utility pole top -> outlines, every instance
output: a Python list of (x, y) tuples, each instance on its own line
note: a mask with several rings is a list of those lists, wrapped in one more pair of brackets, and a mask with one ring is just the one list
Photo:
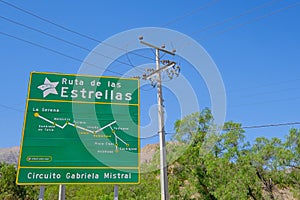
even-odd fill
[(162, 47), (158, 47), (149, 43), (148, 43), (144, 41), (143, 40), (143, 36), (140, 36), (139, 39), (141, 44), (148, 46), (152, 48), (156, 49), (165, 53), (167, 53), (173, 56), (175, 56), (175, 54), (176, 50), (172, 50), (172, 52), (164, 49), (165, 48), (165, 44), (162, 45)]

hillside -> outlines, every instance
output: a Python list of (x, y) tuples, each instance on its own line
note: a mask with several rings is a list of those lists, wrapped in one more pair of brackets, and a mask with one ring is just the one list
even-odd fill
[[(159, 149), (159, 145), (157, 144), (149, 144), (147, 145), (141, 149), (141, 162), (142, 164), (146, 164), (144, 167), (152, 164), (156, 162), (155, 159), (153, 160), (155, 154)], [(17, 165), (18, 158), (19, 152), (19, 147), (12, 147), (10, 148), (0, 148), (0, 162), (3, 162), (11, 164)], [(274, 199), (283, 200), (297, 200), (298, 198), (293, 195), (293, 190), (289, 187), (286, 188), (278, 187), (274, 185), (273, 191)], [(180, 174), (173, 174), (173, 168), (179, 167), (174, 165), (174, 162), (173, 164), (169, 164), (169, 171), (170, 175), (174, 176), (178, 176)], [(268, 199), (268, 193), (266, 189), (267, 188), (262, 187), (262, 195), (264, 199)], [(191, 186), (188, 186), (190, 184), (188, 180), (184, 180), (184, 182), (188, 184), (187, 186), (181, 186), (181, 190), (187, 189)], [(153, 173), (155, 174), (150, 173), (150, 177), (154, 178), (153, 182), (154, 181), (158, 182), (157, 175), (157, 174)], [(170, 149), (170, 146), (174, 146), (174, 143), (170, 143), (173, 145), (168, 145)], [(140, 187), (144, 187), (142, 182)], [(197, 194), (194, 199), (198, 199)], [(173, 153), (169, 151), (169, 155)], [(80, 190), (80, 188), (76, 188), (76, 190)], [(170, 184), (172, 184), (171, 181)]]
[(0, 162), (5, 162), (5, 163), (17, 165), (19, 153), (19, 147), (12, 147), (8, 148), (0, 148)]
[[(9, 148), (0, 148), (0, 162), (4, 162), (9, 164), (13, 164), (17, 165), (19, 153), (19, 147), (11, 147)], [(152, 158), (159, 146), (158, 144), (149, 144), (147, 145), (141, 149), (141, 163), (150, 163), (152, 159)]]

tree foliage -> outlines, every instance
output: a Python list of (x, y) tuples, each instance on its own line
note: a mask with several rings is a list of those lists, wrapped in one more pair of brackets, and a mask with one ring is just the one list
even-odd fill
[(26, 200), (37, 199), (37, 190), (35, 187), (31, 186), (20, 186), (16, 185), (15, 180), (16, 182), (16, 170), (14, 165), (7, 164), (3, 163), (0, 163), (0, 199), (7, 200)]
[[(296, 199), (300, 199), (300, 131), (292, 128), (285, 139), (259, 137), (250, 143), (245, 140), (245, 133), (241, 124), (233, 122), (226, 122), (222, 128), (214, 125), (213, 117), (209, 109), (205, 109), (201, 112), (197, 112), (175, 122), (175, 129), (176, 133), (167, 145), (168, 175), (170, 199), (230, 200), (234, 199), (245, 200), (265, 200), (286, 199), (279, 194), (283, 191), (289, 191)], [(159, 151), (154, 156), (151, 163), (142, 164), (142, 171), (147, 172), (141, 174), (141, 181), (139, 185), (119, 185), (119, 199), (125, 199), (132, 200), (136, 199), (145, 200), (151, 199), (155, 200), (160, 198)], [(15, 185), (16, 171), (13, 165), (1, 164), (0, 179), (0, 199), (37, 199), (37, 188), (29, 186), (23, 187)], [(66, 199), (99, 199), (104, 200), (113, 199), (113, 185), (66, 185)], [(58, 199), (58, 186), (47, 186), (45, 192), (45, 200)]]
[(175, 127), (177, 134), (173, 137), (177, 142), (185, 143), (188, 147), (184, 154), (178, 159), (174, 165), (176, 167), (174, 175), (177, 181), (177, 187), (182, 187), (181, 191), (174, 191), (173, 195), (178, 199), (192, 198), (199, 199), (277, 199), (279, 191), (286, 188), (291, 189), (294, 193), (295, 197), (300, 198), (299, 193), (300, 189), (299, 184), (300, 183), (299, 158), (300, 152), (299, 131), (295, 129), (291, 129), (284, 143), (280, 138), (273, 138), (269, 139), (264, 137), (257, 138), (251, 146), (245, 139), (244, 131), (241, 127), (241, 124), (230, 122), (225, 123), (220, 134), (218, 128), (214, 128), (213, 121), (210, 111), (206, 109), (200, 113), (195, 113), (180, 120), (175, 123)]

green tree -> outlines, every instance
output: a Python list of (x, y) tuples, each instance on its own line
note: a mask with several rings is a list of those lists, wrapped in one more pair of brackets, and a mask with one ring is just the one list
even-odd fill
[[(176, 121), (175, 126), (176, 133), (173, 137), (171, 142), (167, 143), (168, 176), (169, 186), (170, 199), (230, 200), (234, 199), (245, 200), (258, 200), (281, 199), (278, 195), (282, 189), (293, 191), (295, 198), (300, 199), (300, 132), (296, 129), (291, 129), (285, 140), (274, 138), (259, 137), (251, 144), (245, 140), (245, 133), (241, 124), (233, 122), (226, 122), (222, 128), (218, 128), (214, 124), (212, 115), (209, 109), (205, 109), (201, 112), (197, 112)], [(141, 173), (141, 182), (137, 185), (119, 185), (119, 199), (138, 200), (155, 200), (160, 198), (159, 154), (158, 149), (151, 162), (142, 164), (141, 170), (148, 173)], [(37, 190), (33, 187), (15, 185), (16, 171), (12, 165), (0, 164), (0, 199), (36, 199)], [(113, 185), (67, 185), (66, 194), (66, 199), (97, 199), (104, 200), (113, 198)], [(58, 195), (58, 186), (47, 186), (45, 192), (45, 199), (56, 199)]]
[(289, 156), (287, 160), (287, 164), (289, 173), (288, 182), (289, 180), (289, 185), (293, 187), (293, 191), (295, 195), (299, 200), (300, 198), (300, 131), (295, 128), (291, 129), (289, 134), (286, 138), (286, 142), (284, 143), (286, 150), (287, 148), (290, 152)]
[(256, 170), (256, 174), (262, 182), (264, 189), (268, 194), (268, 199), (276, 199), (274, 193), (279, 189), (284, 188), (288, 188), (294, 190), (296, 196), (300, 197), (299, 186), (300, 177), (299, 164), (299, 132), (295, 129), (291, 129), (289, 134), (286, 138), (285, 142), (278, 138), (273, 138), (269, 139), (262, 137), (256, 139), (253, 145), (252, 150), (252, 164)]
[(141, 180), (139, 185), (120, 185), (119, 190), (119, 195), (120, 199), (137, 200), (135, 199), (144, 200), (153, 200), (160, 199), (160, 188), (159, 171), (151, 171), (153, 172), (142, 173), (141, 176)]
[(186, 117), (181, 120), (176, 121), (175, 125), (176, 135), (174, 135), (173, 140), (178, 142), (186, 146), (186, 148), (183, 154), (173, 165), (173, 177), (177, 180), (173, 186), (173, 188), (181, 188), (178, 190), (170, 192), (174, 197), (179, 198), (188, 199), (192, 198), (205, 199), (217, 199), (213, 193), (210, 187), (210, 180), (211, 176), (208, 172), (207, 166), (205, 163), (205, 157), (209, 155), (201, 153), (205, 148), (205, 142), (209, 140), (208, 136), (209, 130), (213, 125), (213, 118), (211, 113), (209, 109), (206, 109), (201, 112), (194, 113)]
[(277, 138), (273, 138), (269, 139), (262, 137), (256, 139), (253, 145), (246, 141), (244, 133), (241, 124), (230, 122), (225, 123), (220, 134), (215, 130), (218, 130), (213, 123), (213, 118), (209, 110), (205, 109), (200, 113), (195, 113), (175, 122), (176, 135), (172, 139), (185, 145), (185, 150), (182, 156), (173, 163), (170, 172), (172, 175), (170, 183), (173, 197), (180, 199), (219, 199), (223, 200), (236, 199), (275, 199), (279, 189), (283, 188), (294, 189), (295, 196), (299, 197), (299, 154), (300, 147), (299, 138), (299, 131), (292, 129), (285, 142)]
[(236, 123), (232, 122), (226, 122), (223, 128), (224, 132), (218, 137), (220, 138), (216, 146), (219, 150), (219, 154), (214, 157), (216, 163), (211, 166), (211, 162), (208, 158), (207, 163), (209, 169), (214, 171), (216, 176), (212, 179), (212, 183), (213, 182), (218, 179), (214, 192), (219, 199), (261, 199), (262, 195), (259, 180), (255, 176), (255, 172), (254, 168), (250, 165), (251, 157), (251, 148), (249, 143), (245, 141), (245, 137), (244, 133), (245, 131), (241, 128), (241, 124)]
[(4, 164), (6, 163), (1, 163), (0, 166), (0, 199), (7, 200), (19, 200), (17, 199), (27, 200), (36, 199), (37, 197), (37, 190), (35, 187), (31, 186), (22, 186), (16, 185), (15, 180), (16, 182), (16, 170), (14, 166), (15, 165)]

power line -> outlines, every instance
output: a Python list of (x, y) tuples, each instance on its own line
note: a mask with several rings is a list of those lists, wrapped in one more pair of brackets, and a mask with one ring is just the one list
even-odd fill
[[(28, 29), (42, 34), (55, 39), (59, 41), (63, 42), (81, 49), (87, 51), (87, 52), (91, 52), (91, 49), (89, 49), (77, 44), (64, 39), (59, 37), (52, 34), (47, 33), (41, 30), (24, 24), (13, 20), (6, 17), (0, 15), (0, 18), (11, 23), (24, 27)], [(131, 63), (129, 64), (125, 62), (120, 61), (111, 57), (107, 56), (96, 51), (94, 51), (92, 52), (96, 54), (112, 60), (114, 60), (119, 63), (127, 65), (132, 67), (136, 67)]]
[[(117, 49), (126, 51), (127, 50), (113, 45), (111, 45), (109, 44), (99, 40), (86, 34), (84, 34), (74, 30), (67, 27), (54, 22), (46, 18), (40, 16), (22, 8), (15, 5), (11, 3), (7, 2), (3, 0), (0, 0), (3, 3), (15, 9), (34, 17), (40, 20), (50, 24), (64, 30), (80, 36), (84, 38), (88, 39), (92, 41), (104, 44)], [(184, 14), (162, 25), (164, 27), (174, 23), (198, 12), (204, 9), (208, 8), (221, 1), (222, 0), (212, 0), (212, 1), (195, 9)], [(135, 54), (135, 55), (140, 56), (153, 60), (151, 57), (146, 57), (142, 55), (138, 54)]]
[(260, 16), (247, 21), (246, 22), (235, 25), (221, 31), (206, 37), (204, 38), (206, 39), (220, 35), (225, 33), (231, 30), (238, 28), (256, 21), (258, 21), (267, 17), (269, 17), (276, 14), (284, 11), (295, 7), (300, 5), (300, 2), (296, 2), (298, 3), (287, 5), (289, 6), (284, 7), (269, 13)]
[[(49, 33), (43, 31), (39, 29), (24, 24), (13, 20), (11, 19), (0, 15), (0, 18), (11, 23), (24, 27), (30, 30), (34, 31), (63, 42), (68, 44), (79, 48), (89, 52), (92, 51), (89, 49), (84, 47), (77, 44), (64, 39)], [(74, 57), (49, 48), (41, 45), (37, 43), (27, 40), (2, 32), (1, 34), (4, 35), (11, 37), (30, 44), (44, 49), (55, 53), (62, 56), (78, 61), (81, 61), (81, 59), (78, 59)], [(122, 64), (128, 65), (132, 67), (136, 70), (138, 71), (142, 71), (135, 68), (128, 55), (128, 52), (126, 52), (126, 56), (128, 60), (129, 64), (118, 60), (117, 58), (116, 61)], [(93, 52), (104, 57), (108, 58), (112, 60), (116, 60), (115, 59), (100, 53), (96, 51)], [(121, 75), (123, 75), (119, 73), (111, 70), (106, 70), (116, 74)], [(150, 90), (145, 90), (141, 88), (141, 89), (145, 91), (149, 91)], [(96, 65), (93, 66), (97, 67)]]
[[(277, 2), (283, 1), (281, 0), (273, 0), (268, 2), (267, 2), (253, 8), (249, 9), (242, 13), (238, 15), (231, 17), (228, 18), (219, 22), (215, 23), (212, 24), (200, 29), (201, 30), (196, 31), (189, 35), (194, 35), (199, 33), (205, 31), (223, 24), (227, 22), (241, 17), (249, 14), (257, 10), (271, 5)], [(203, 6), (200, 6), (200, 7), (185, 14), (166, 23), (162, 25), (164, 27), (176, 22), (184, 18), (202, 10), (206, 8), (208, 8), (215, 4), (219, 2), (221, 0), (214, 0), (210, 2), (209, 2)], [(182, 39), (184, 39), (183, 37)]]
[[(201, 30), (196, 31), (189, 35), (194, 35), (199, 33), (221, 25), (229, 21), (236, 19), (254, 12), (265, 7), (267, 7), (275, 3), (282, 1), (283, 0), (273, 0), (268, 2), (267, 2), (253, 8), (249, 9), (242, 13), (238, 15), (231, 17), (228, 18), (219, 22), (215, 23), (212, 24), (200, 29)], [(199, 12), (199, 8), (197, 9), (192, 11), (184, 15), (173, 20), (168, 23), (167, 23), (162, 26), (165, 26), (171, 23), (173, 23), (179, 20), (192, 14), (198, 10)], [(288, 7), (280, 9), (274, 12), (266, 14), (268, 16), (263, 16), (263, 18), (270, 16), (279, 12), (281, 12), (287, 9), (296, 6), (294, 5), (289, 5)], [(204, 6), (201, 6), (200, 9), (210, 7), (211, 4), (218, 2), (218, 0), (206, 4), (208, 5)], [(258, 20), (255, 17), (254, 21)], [(254, 20), (248, 20), (252, 22)], [(223, 32), (226, 32), (230, 30), (227, 30)], [(236, 28), (241, 25), (239, 24)], [(233, 28), (229, 29), (232, 30)], [(244, 23), (243, 25), (245, 25)], [(182, 39), (184, 39), (183, 37)]]
[[(41, 20), (56, 26), (65, 30), (87, 38), (101, 43), (103, 41), (100, 41), (96, 39), (86, 35), (70, 29), (58, 24), (51, 21), (45, 18), (43, 18), (37, 15), (22, 8), (16, 6), (3, 0), (0, 0), (3, 3), (14, 8)], [(41, 30), (35, 28), (15, 21), (5, 17), (1, 16), (0, 17), (3, 19), (11, 23), (13, 23), (26, 28), (32, 30), (63, 42), (73, 46), (77, 47), (86, 51), (90, 52), (91, 50), (75, 43), (71, 42), (59, 37), (52, 34), (47, 33)], [(176, 19), (172, 22), (166, 23), (168, 24), (173, 23), (185, 17), (205, 8), (209, 7), (214, 4), (221, 0), (215, 0), (203, 6), (202, 6), (196, 10), (194, 10)], [(251, 12), (259, 8), (264, 7), (270, 4), (281, 0), (274, 0), (272, 1), (252, 9), (251, 10)], [(128, 65), (132, 67), (134, 67), (134, 65), (130, 62), (129, 64), (118, 60), (115, 60), (118, 62), (122, 64)], [(112, 59), (114, 58), (112, 58), (103, 54), (98, 53), (100, 52), (94, 52), (96, 53), (107, 58)], [(222, 21), (222, 23), (231, 20), (235, 18), (236, 17), (233, 17)], [(241, 16), (249, 13), (250, 11), (248, 11), (238, 16)], [(217, 23), (218, 26), (221, 23)], [(70, 58), (70, 55), (66, 57)], [(126, 55), (128, 59), (128, 55), (126, 54)], [(127, 52), (127, 53), (131, 53), (132, 52)], [(215, 26), (216, 24), (212, 25)], [(72, 59), (75, 58), (74, 56)], [(78, 60), (77, 57), (76, 60)]]
[[(87, 64), (88, 66), (93, 67), (98, 69), (102, 67), (100, 67), (94, 64), (87, 62), (83, 60), (66, 54), (61, 52), (47, 47), (33, 42), (16, 36), (3, 32), (0, 31), (0, 34), (6, 36), (23, 42), (26, 43), (30, 44), (30, 45), (38, 47), (46, 50), (61, 56), (74, 60), (78, 62)], [(111, 70), (103, 68), (107, 71), (121, 76), (122, 76), (130, 78), (131, 77), (126, 76), (121, 73)], [(144, 90), (145, 91), (150, 91), (148, 90)], [(142, 91), (143, 89), (141, 87)]]
[[(55, 26), (64, 30), (80, 36), (96, 42), (98, 42), (111, 47), (116, 48), (120, 50), (126, 51), (126, 55), (128, 60), (129, 60), (129, 64), (124, 62), (120, 62), (117, 58), (116, 61), (122, 64), (128, 65), (134, 68), (135, 70), (135, 67), (130, 60), (128, 56), (128, 53), (138, 56), (150, 59), (151, 60), (156, 60), (149, 57), (145, 56), (141, 54), (137, 54), (133, 52), (127, 52), (127, 50), (119, 47), (114, 46), (99, 40), (87, 35), (71, 29), (54, 22), (48, 19), (42, 17), (29, 11), (15, 5), (11, 3), (9, 3), (3, 0), (0, 0), (3, 3), (15, 9), (34, 17), (45, 22)], [(5, 17), (1, 16), (2, 19), (26, 28), (32, 30), (63, 42), (68, 44), (79, 48), (90, 52), (90, 49), (84, 47), (77, 44), (56, 36), (52, 34), (47, 33), (41, 30), (35, 28), (15, 21)], [(220, 1), (221, 0), (213, 0), (213, 1), (206, 4), (192, 11), (187, 13), (182, 16), (175, 19), (165, 24), (165, 26), (180, 20), (199, 11), (209, 7)], [(112, 59), (111, 57), (95, 52), (96, 53), (107, 58)], [(140, 71), (142, 70), (137, 70)]]
[[(15, 21), (5, 17), (1, 16), (0, 17), (3, 19), (7, 21), (37, 32), (38, 32), (47, 36), (58, 40), (66, 43), (84, 50), (90, 52), (91, 50), (82, 46), (79, 45), (56, 36), (35, 28)], [(280, 1), (282, 0), (274, 0), (256, 7), (249, 10), (239, 15), (232, 17), (226, 19), (222, 21), (209, 26), (200, 30), (206, 30), (209, 28), (211, 28), (224, 23), (228, 21), (245, 15), (255, 11), (256, 10), (260, 8), (265, 7), (276, 2)], [(54, 23), (44, 18), (42, 18), (32, 13), (7, 2), (0, 0), (2, 2), (17, 9), (39, 18), (43, 19), (43, 21)], [(266, 17), (282, 11), (289, 8), (296, 6), (298, 3), (296, 3), (296, 4), (288, 6), (288, 7), (281, 9), (266, 15), (259, 17), (259, 19), (264, 18)], [(222, 33), (237, 27), (248, 23), (253, 21), (254, 20), (251, 20), (246, 23), (237, 25), (225, 30), (225, 31), (220, 32)], [(122, 64), (128, 65), (132, 67), (134, 67), (134, 65), (130, 62), (129, 64), (118, 60), (115, 60), (118, 62)], [(100, 55), (110, 59), (114, 59), (110, 57), (103, 54), (98, 53), (100, 52), (94, 52)], [(205, 8), (208, 6), (204, 6), (200, 8)], [(64, 26), (59, 25), (60, 28)], [(254, 21), (257, 20), (255, 17)], [(66, 28), (66, 30), (68, 30), (69, 31), (70, 30)], [(80, 32), (75, 32), (76, 34)], [(199, 32), (195, 32), (193, 34), (197, 33)], [(59, 24), (53, 23), (57, 25)], [(194, 12), (189, 13), (190, 14)], [(100, 42), (102, 41), (97, 41)], [(126, 52), (129, 53), (131, 52)]]
[(248, 103), (235, 105), (230, 106), (228, 106), (232, 108), (233, 107), (248, 106), (259, 104), (266, 104), (276, 102), (280, 102), (291, 101), (300, 99), (300, 97), (295, 97), (291, 98), (286, 98), (273, 100), (265, 101), (256, 102), (252, 103)]
[[(53, 53), (57, 54), (64, 57), (74, 60), (78, 62), (87, 64), (89, 66), (94, 67), (98, 69), (102, 67), (100, 67), (94, 64), (90, 63), (87, 62), (83, 60), (66, 54), (61, 52), (47, 47), (30, 41), (10, 34), (4, 32), (0, 32), (0, 34), (6, 36), (23, 42), (26, 43), (30, 44), (30, 45), (38, 47), (52, 52)], [(107, 71), (115, 74), (120, 75), (122, 76), (123, 74), (108, 69), (104, 69)]]
[[(194, 35), (199, 33), (205, 31), (223, 24), (227, 22), (241, 17), (249, 14), (257, 10), (271, 5), (282, 0), (272, 0), (270, 1), (262, 4), (253, 8), (249, 9), (242, 13), (238, 15), (231, 17), (228, 18), (219, 22), (215, 23), (212, 24), (200, 29), (201, 30), (196, 31), (189, 35)], [(215, 0), (211, 2), (210, 2), (203, 6), (200, 6), (200, 7), (185, 14), (180, 17), (176, 18), (173, 20), (162, 25), (162, 26), (166, 26), (170, 24), (174, 23), (180, 20), (197, 12), (204, 9), (209, 7), (220, 1), (221, 0)], [(183, 39), (185, 38), (180, 38)], [(181, 39), (176, 39), (179, 40)]]
[(25, 112), (23, 110), (15, 108), (11, 106), (3, 105), (5, 104), (0, 104), (0, 107), (2, 107), (6, 109), (13, 110), (19, 112)]
[[(257, 18), (264, 18), (266, 17), (282, 11), (292, 7), (294, 7), (299, 3), (294, 4), (296, 5), (291, 5), (287, 7), (273, 12), (259, 17)], [(62, 53), (54, 50), (53, 51), (51, 50), (52, 52), (57, 53), (63, 56), (73, 59), (74, 57), (71, 56), (71, 57), (64, 55), (60, 54)], [(256, 18), (251, 20), (249, 20), (246, 24), (250, 23), (248, 22), (250, 21), (252, 22), (253, 20), (255, 21), (258, 19)], [(33, 45), (33, 42), (27, 41), (27, 43), (29, 43)], [(234, 28), (236, 28), (239, 26), (241, 26), (241, 25), (242, 24), (237, 25), (237, 27), (235, 25)], [(33, 46), (37, 46), (41, 48), (42, 48), (41, 45), (37, 45), (39, 44)], [(75, 59), (80, 62), (81, 62), (81, 60), (76, 58)], [(47, 47), (43, 49), (50, 50)], [(232, 28), (232, 27), (228, 29), (232, 30), (233, 28)], [(117, 72), (113, 72), (111, 73), (115, 73)], [(0, 0), (0, 1), (4, 2), (1, 0)], [(14, 37), (15, 39), (17, 38), (15, 37)], [(111, 70), (106, 70), (109, 71)], [(3, 34), (2, 32), (1, 34)], [(6, 36), (8, 36), (7, 34)], [(36, 44), (35, 42), (34, 44)], [(24, 43), (24, 40), (23, 41)]]
[[(4, 35), (29, 44), (35, 46), (52, 52), (57, 54), (79, 62), (87, 64), (96, 68), (102, 68), (94, 64), (89, 63), (85, 61), (72, 56), (66, 54), (56, 50), (50, 48), (31, 41), (3, 32), (0, 32), (0, 34)], [(90, 52), (90, 50), (86, 48), (76, 44), (63, 39), (54, 35), (50, 34), (47, 33), (40, 30), (20, 23), (0, 15), (0, 19), (1, 18), (12, 23), (17, 24), (43, 34), (56, 39), (64, 42), (82, 49)], [(130, 60), (130, 64), (117, 60), (116, 61), (122, 64), (128, 65), (139, 71), (142, 71), (137, 69), (136, 69), (134, 65), (133, 65)], [(114, 60), (114, 59), (110, 57), (100, 53), (96, 51), (92, 52), (94, 53), (110, 59)], [(105, 70), (107, 71), (121, 76), (124, 75), (120, 73), (112, 70), (106, 69)], [(145, 91), (149, 91), (150, 90), (145, 90), (141, 88), (141, 89)], [(126, 53), (127, 57), (129, 56)]]
[[(84, 34), (78, 32), (61, 25), (60, 25), (45, 18), (39, 16), (35, 14), (17, 6), (7, 2), (3, 0), (0, 0), (3, 3), (20, 11), (39, 19), (43, 21), (51, 24), (64, 30), (68, 31), (86, 38), (112, 47), (126, 51), (128, 50), (124, 49), (111, 45), (108, 44)], [(90, 49), (81, 46), (51, 34), (44, 32), (40, 30), (23, 24), (4, 17), (2, 16), (1, 18), (10, 22), (24, 27), (35, 31), (56, 39), (69, 44), (77, 47), (87, 51), (90, 51)], [(222, 21), (211, 25), (201, 30), (206, 30), (213, 27), (220, 25), (226, 22), (245, 15), (250, 13), (260, 8), (267, 6), (276, 2), (280, 1), (282, 0), (274, 0), (269, 2), (248, 10), (240, 15), (229, 18), (226, 19)], [(202, 6), (196, 10), (194, 10), (168, 23), (165, 24), (167, 25), (173, 23), (183, 18), (210, 6), (221, 0), (215, 0), (203, 6)], [(127, 63), (117, 60), (116, 59), (117, 62), (134, 67), (131, 63)], [(98, 53), (98, 54), (107, 58), (112, 59), (111, 57), (103, 55)], [(133, 53), (134, 55), (141, 56), (142, 55), (137, 54), (135, 54), (132, 52), (126, 52), (129, 53)], [(198, 33), (198, 31), (193, 33), (192, 34)], [(152, 59), (150, 60), (155, 60), (149, 57), (148, 57), (146, 57)]]
[[(279, 85), (286, 83), (299, 81), (300, 79), (294, 79), (290, 80), (284, 80), (273, 82), (265, 83), (257, 85), (256, 85), (249, 87), (238, 88), (237, 90), (243, 90), (255, 89), (258, 88), (258, 89), (261, 88), (267, 88), (268, 86)], [(236, 90), (236, 89), (232, 90), (227, 91), (227, 93), (234, 93)]]
[[(205, 131), (230, 131), (238, 129), (256, 129), (265, 128), (276, 127), (287, 126), (296, 125), (300, 125), (300, 121), (296, 121), (294, 122), (278, 123), (272, 124), (256, 125), (246, 126), (242, 126), (238, 128), (233, 128), (227, 129), (228, 128), (213, 129), (209, 129)], [(174, 132), (167, 132), (166, 134), (170, 135), (174, 135), (178, 133)], [(157, 136), (159, 135), (154, 135)]]
[[(58, 37), (54, 35), (50, 34), (26, 25), (20, 23), (4, 17), (2, 16), (1, 18), (13, 23), (17, 24), (19, 25), (30, 29), (46, 35), (50, 37), (54, 38), (72, 45), (78, 47), (87, 51), (90, 51), (90, 49), (86, 48)], [(276, 2), (280, 1), (282, 0), (274, 0), (256, 7), (249, 10), (237, 16), (229, 18), (225, 20), (220, 23), (213, 24), (213, 26), (218, 25), (216, 24), (220, 25), (220, 24), (233, 19), (250, 13), (260, 8), (267, 6)], [(2, 2), (19, 10), (23, 11), (36, 17), (40, 18), (39, 16), (32, 13), (2, 0), (0, 0)], [(260, 17), (260, 18), (263, 17), (263, 18), (276, 13), (280, 11), (280, 12), (286, 9), (296, 6), (298, 3), (297, 4), (288, 6), (289, 7), (284, 8), (268, 14)], [(117, 62), (134, 67), (132, 63), (128, 64), (129, 63), (122, 62), (117, 60)], [(182, 17), (183, 18), (188, 15), (194, 13), (194, 11), (187, 14)], [(111, 59), (113, 58), (111, 58), (102, 54), (99, 55), (101, 55)], [(47, 21), (51, 22), (51, 21), (44, 18), (41, 18)], [(202, 8), (205, 8), (209, 5), (205, 6), (200, 7)], [(234, 29), (232, 27), (228, 29), (230, 30)], [(240, 24), (236, 26), (240, 26), (244, 24)], [(215, 1), (214, 1), (210, 3), (215, 3)], [(258, 19), (256, 18), (255, 18), (254, 21)], [(69, 58), (70, 58), (70, 56), (66, 56)], [(62, 27), (64, 26), (58, 25)], [(96, 40), (99, 42), (102, 42), (100, 41)], [(236, 28), (235, 25), (234, 28)], [(46, 48), (47, 50), (49, 49), (47, 48)], [(72, 60), (74, 58), (73, 56)], [(249, 20), (252, 21), (254, 20)]]
[(252, 13), (262, 8), (267, 7), (277, 2), (281, 1), (283, 0), (273, 0), (268, 2), (247, 10), (246, 11), (234, 16), (227, 18), (223, 20), (209, 25), (205, 27), (195, 31), (189, 35), (194, 35), (199, 33), (216, 27), (226, 23), (227, 22), (231, 21)]
[(298, 125), (300, 124), (300, 122), (288, 122), (286, 123), (271, 124), (261, 125), (245, 126), (241, 127), (244, 129), (254, 129), (263, 128), (274, 127), (283, 126)]
[(199, 7), (184, 14), (183, 15), (176, 18), (168, 22), (163, 24), (162, 27), (165, 27), (178, 21), (182, 20), (182, 19), (192, 15), (200, 11), (210, 7), (221, 1), (222, 0), (213, 0), (211, 1), (206, 4)]
[[(127, 50), (104, 42), (90, 36), (71, 29), (61, 25), (31, 12), (6, 1), (2, 0), (0, 0), (3, 3), (15, 9), (34, 17), (40, 20), (50, 24), (64, 30), (80, 36), (96, 42), (101, 43), (107, 46), (121, 50), (126, 51), (126, 52), (131, 54), (149, 59), (155, 61), (155, 59), (142, 55), (144, 54), (139, 54), (132, 52), (127, 52)], [(4, 17), (1, 18), (11, 22), (22, 26), (38, 32), (61, 41), (80, 48), (86, 50), (90, 50), (86, 48), (53, 35), (46, 33), (42, 31), (14, 21)], [(164, 26), (174, 23), (184, 18), (211, 6), (220, 1), (221, 0), (214, 0), (200, 7), (185, 14), (163, 25)], [(120, 63), (128, 65), (134, 66), (130, 64), (122, 62), (117, 61)], [(109, 58), (111, 58), (102, 54), (98, 54), (105, 57)]]
[[(244, 129), (258, 129), (265, 128), (278, 127), (285, 126), (300, 125), (300, 121), (294, 121), (294, 122), (276, 123), (266, 124), (260, 125), (242, 126), (239, 128)], [(13, 110), (19, 112), (24, 112), (24, 110), (14, 108), (14, 107), (9, 106), (2, 104), (0, 104), (0, 107), (2, 107), (6, 109)], [(160, 136), (158, 134), (157, 132), (157, 134), (145, 137), (140, 139), (149, 139)], [(167, 132), (164, 134), (169, 135), (174, 135), (178, 133), (174, 132)], [(232, 129), (218, 129), (219, 130), (229, 131), (230, 130), (234, 130), (234, 128), (230, 128)], [(213, 130), (217, 131), (217, 129), (216, 129)]]
[[(300, 122), (298, 121), (296, 121), (294, 122), (279, 123), (273, 124), (256, 125), (249, 126), (245, 126), (239, 127), (242, 129), (259, 129), (263, 128), (278, 127), (285, 126), (300, 125)], [(213, 129), (208, 131), (231, 131), (236, 129), (232, 128), (230, 129)], [(148, 140), (146, 139), (151, 139), (159, 136), (158, 132), (157, 134), (142, 138), (140, 139)], [(164, 134), (169, 135), (174, 135), (178, 133), (174, 132), (167, 132)]]
[[(66, 27), (54, 22), (50, 20), (40, 16), (22, 8), (15, 5), (11, 3), (9, 3), (3, 0), (0, 0), (0, 2), (1, 2), (11, 7), (20, 11), (36, 18), (40, 20), (50, 24), (64, 30), (80, 36), (87, 39), (97, 42), (110, 47), (124, 51), (126, 51), (126, 49), (109, 44), (95, 38), (85, 34), (79, 32)], [(138, 54), (134, 52), (128, 52), (134, 55), (138, 56), (152, 60), (154, 60), (153, 58)]]
[[(172, 20), (161, 25), (163, 27), (165, 27), (171, 24), (176, 23), (176, 22), (181, 20), (198, 12), (208, 8), (212, 6), (221, 1), (222, 0), (213, 0), (209, 2), (204, 5), (202, 5), (199, 7), (184, 14)], [(154, 55), (155, 55), (155, 52), (151, 49)], [(161, 59), (163, 56), (165, 55), (161, 56)], [(145, 54), (140, 54), (143, 55)]]
[(238, 97), (246, 98), (258, 96), (272, 94), (276, 93), (277, 94), (281, 93), (282, 92), (299, 90), (300, 88), (300, 87), (296, 88), (289, 88), (279, 89), (271, 91), (257, 92), (253, 94), (242, 95)]
[[(100, 67), (94, 64), (87, 62), (83, 60), (66, 54), (56, 50), (50, 48), (39, 44), (22, 38), (9, 34), (4, 32), (0, 32), (0, 34), (23, 42), (46, 50), (59, 55), (76, 61), (82, 63), (84, 63), (92, 67), (99, 69)], [(104, 69), (109, 72), (119, 75), (124, 76), (123, 74), (115, 71), (103, 68)], [(43, 34), (51, 35), (51, 37), (56, 37), (56, 39), (63, 40), (65, 40), (47, 33), (43, 32)], [(134, 66), (123, 62), (116, 60), (120, 63), (127, 64), (125, 65)], [(4, 20), (9, 19), (2, 16), (0, 16), (0, 18), (4, 18), (6, 19)], [(141, 90), (145, 91), (149, 91), (151, 90), (146, 90), (142, 88), (141, 89)], [(103, 55), (104, 56), (108, 58), (113, 59), (113, 58)], [(84, 49), (87, 50), (86, 48), (78, 46), (79, 47)], [(72, 45), (76, 45), (76, 46), (78, 45), (74, 44)], [(124, 77), (128, 77), (130, 76), (126, 76)], [(17, 21), (16, 23), (18, 23)], [(24, 26), (26, 26), (25, 24)], [(72, 44), (71, 42), (70, 44)], [(96, 51), (95, 53), (97, 53)]]

